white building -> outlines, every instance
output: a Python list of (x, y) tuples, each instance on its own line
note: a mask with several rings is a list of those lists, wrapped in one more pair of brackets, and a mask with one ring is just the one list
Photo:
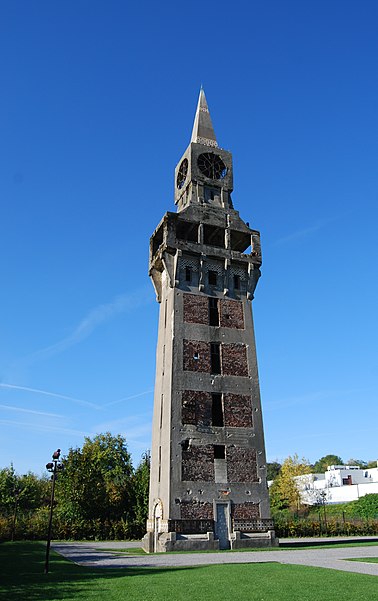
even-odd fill
[(295, 477), (300, 492), (301, 500), (304, 504), (312, 505), (322, 503), (332, 504), (348, 502), (356, 500), (365, 495), (374, 493), (378, 495), (378, 461), (376, 468), (363, 469), (358, 466), (348, 466), (336, 465), (328, 466), (327, 471), (323, 474), (308, 474)]

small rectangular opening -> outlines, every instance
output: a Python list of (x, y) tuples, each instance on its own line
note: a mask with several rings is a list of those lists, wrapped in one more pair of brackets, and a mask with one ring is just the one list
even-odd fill
[(208, 273), (208, 281), (209, 285), (216, 286), (217, 284), (217, 272), (213, 270), (209, 270)]
[(204, 190), (204, 198), (206, 202), (212, 201), (216, 199), (216, 198), (220, 199), (220, 189), (218, 188), (211, 188), (205, 185)]
[(162, 428), (163, 420), (163, 412), (164, 400), (164, 396), (165, 395), (161, 394), (161, 398), (160, 413), (160, 429)]
[(187, 282), (191, 282), (192, 280), (192, 269), (190, 267), (186, 267), (185, 270), (185, 281)]
[(219, 318), (218, 299), (214, 298), (215, 297), (210, 297), (209, 300), (209, 324), (212, 326), (218, 326), (220, 325)]
[(240, 276), (238, 275), (234, 275), (233, 279), (234, 281), (234, 289), (236, 290), (240, 290)]
[(212, 393), (212, 425), (222, 427), (224, 426), (223, 412), (222, 399), (222, 395), (217, 393)]
[(238, 251), (244, 253), (249, 249), (250, 253), (251, 239), (251, 235), (250, 233), (233, 230), (231, 230), (230, 235), (230, 242), (231, 250)]
[(198, 224), (180, 219), (178, 219), (176, 225), (176, 238), (182, 240), (192, 242), (198, 242)]
[(163, 223), (155, 233), (152, 240), (153, 240), (153, 249), (152, 251), (154, 256), (160, 246), (163, 242), (164, 236), (164, 225)]
[(225, 248), (225, 230), (222, 228), (205, 224), (204, 223), (203, 230), (203, 240), (204, 244)]
[(211, 350), (211, 373), (214, 374), (220, 374), (221, 372), (220, 350), (220, 343), (212, 343), (210, 344)]
[(214, 459), (225, 459), (225, 446), (223, 445), (214, 445)]

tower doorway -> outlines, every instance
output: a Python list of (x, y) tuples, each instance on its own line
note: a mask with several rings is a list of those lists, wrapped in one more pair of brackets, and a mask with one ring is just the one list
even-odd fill
[(160, 531), (161, 520), (162, 516), (162, 506), (160, 501), (155, 505), (154, 512), (154, 537), (153, 552), (158, 552), (158, 539)]
[(215, 533), (219, 541), (219, 549), (229, 549), (230, 547), (229, 533), (230, 515), (230, 507), (229, 503), (216, 503), (216, 510)]

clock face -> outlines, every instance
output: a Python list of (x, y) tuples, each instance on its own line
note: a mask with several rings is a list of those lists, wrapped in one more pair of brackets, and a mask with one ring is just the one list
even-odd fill
[(199, 155), (197, 162), (198, 167), (203, 174), (207, 177), (214, 180), (218, 179), (222, 179), (226, 176), (227, 172), (227, 168), (220, 156), (214, 153), (203, 153)]
[(185, 182), (187, 176), (188, 170), (188, 160), (185, 158), (181, 163), (177, 176), (176, 185), (177, 183), (177, 188), (181, 189), (183, 186)]

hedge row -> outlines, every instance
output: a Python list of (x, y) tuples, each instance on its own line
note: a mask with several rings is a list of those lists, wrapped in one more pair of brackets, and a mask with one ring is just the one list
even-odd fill
[[(275, 524), (276, 535), (281, 538), (294, 537), (344, 536), (378, 535), (378, 520), (360, 520), (346, 521), (330, 519), (326, 522), (317, 520), (305, 519), (276, 519)], [(141, 528), (136, 528), (135, 524), (122, 520), (104, 523), (99, 520), (65, 520), (55, 515), (53, 522), (53, 538), (57, 540), (116, 540), (139, 539), (144, 533)], [(14, 533), (12, 533), (13, 521), (11, 517), (0, 517), (0, 541), (11, 540), (13, 535), (14, 540), (42, 540), (46, 538), (49, 513), (47, 509), (41, 509), (28, 516), (22, 515), (18, 517)]]
[[(127, 540), (139, 538), (144, 534), (135, 527), (135, 524), (130, 524), (124, 520), (115, 521), (111, 523), (98, 520), (85, 521), (80, 519), (67, 521), (54, 516), (52, 532), (54, 540)], [(20, 516), (17, 520), (14, 533), (12, 533), (13, 521), (11, 517), (0, 517), (0, 541), (13, 540), (41, 540), (45, 539), (47, 535), (49, 514), (47, 510), (42, 509), (29, 516)]]
[(378, 535), (378, 520), (355, 520), (351, 521), (335, 520), (327, 520), (327, 522), (315, 520), (298, 519), (300, 520), (275, 520), (275, 527), (276, 535), (281, 538), (290, 537), (308, 537), (331, 536), (353, 536)]

